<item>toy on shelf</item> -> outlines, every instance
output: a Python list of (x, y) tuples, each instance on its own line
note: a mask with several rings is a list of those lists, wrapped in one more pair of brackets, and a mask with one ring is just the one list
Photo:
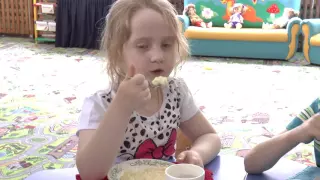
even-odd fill
[(282, 16), (274, 20), (272, 24), (267, 23), (263, 23), (262, 25), (262, 29), (280, 29), (285, 27), (288, 23), (290, 19), (294, 17), (298, 17), (299, 16), (299, 12), (296, 12), (294, 9), (290, 8), (284, 8), (284, 12), (283, 12)]
[(34, 10), (34, 38), (36, 43), (40, 42), (38, 41), (45, 42), (55, 42), (55, 38), (56, 24), (55, 19), (56, 14), (55, 9), (57, 5), (55, 0), (33, 0)]
[(226, 22), (224, 25), (225, 28), (235, 28), (239, 29), (242, 28), (243, 21), (244, 19), (242, 15), (246, 10), (246, 6), (241, 3), (235, 3), (231, 9), (231, 15), (227, 24)]
[[(212, 22), (207, 22), (209, 23), (204, 22), (204, 20), (198, 15), (196, 13), (195, 5), (193, 4), (189, 4), (185, 7), (184, 12), (189, 18), (192, 26), (194, 26), (206, 28), (211, 28), (212, 26)], [(208, 19), (212, 17), (207, 17)], [(211, 16), (213, 16), (212, 14)]]

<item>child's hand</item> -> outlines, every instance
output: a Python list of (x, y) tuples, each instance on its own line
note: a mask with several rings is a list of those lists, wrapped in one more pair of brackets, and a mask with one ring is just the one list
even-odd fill
[(318, 113), (314, 115), (302, 124), (303, 126), (301, 134), (305, 134), (306, 135), (303, 140), (304, 143), (309, 143), (313, 140), (315, 139), (320, 140), (320, 114)]
[(139, 108), (144, 106), (147, 102), (147, 101), (151, 99), (151, 95), (149, 87), (149, 84), (144, 75), (135, 73), (135, 69), (133, 65), (131, 65), (126, 75), (126, 78), (121, 82), (117, 91), (117, 98), (120, 98), (123, 103), (124, 107), (129, 109), (133, 111)]
[(201, 167), (205, 167), (204, 166), (203, 162), (200, 156), (196, 151), (191, 150), (187, 150), (182, 152), (178, 155), (177, 162), (181, 163), (185, 163), (197, 165)]

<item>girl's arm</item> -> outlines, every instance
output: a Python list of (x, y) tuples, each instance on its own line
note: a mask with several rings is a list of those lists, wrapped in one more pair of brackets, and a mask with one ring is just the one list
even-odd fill
[[(136, 72), (134, 65), (130, 65), (125, 79), (119, 85), (116, 95), (109, 105), (102, 119), (98, 118), (99, 125), (95, 131), (80, 131), (79, 144), (76, 161), (77, 167), (83, 179), (88, 180), (104, 179), (113, 163), (114, 162), (124, 138), (125, 133), (130, 117), (135, 109), (142, 107), (150, 100), (151, 96), (148, 82), (143, 75), (134, 73)], [(97, 117), (91, 112), (87, 112), (92, 116), (97, 120)], [(90, 108), (94, 109), (95, 108), (92, 104)]]
[(258, 174), (263, 172), (271, 168), (276, 164), (279, 159), (292, 149), (297, 146), (300, 142), (304, 142), (305, 126), (300, 126), (296, 128), (289, 131), (285, 131), (279, 135), (271, 139), (259, 144), (250, 151), (245, 157), (244, 163), (246, 172), (252, 174)]
[(77, 155), (76, 160), (76, 164), (82, 178), (83, 179), (90, 180), (103, 179), (107, 174), (113, 163), (114, 162), (124, 137), (126, 128), (131, 115), (132, 111), (128, 109), (124, 109), (125, 105), (121, 103), (126, 101), (124, 101), (116, 97), (115, 97), (109, 106), (105, 114), (104, 118), (96, 130), (84, 130), (80, 131), (79, 138), (79, 142)]
[(180, 127), (183, 133), (193, 142), (192, 146), (190, 150), (196, 151), (200, 156), (204, 165), (210, 162), (217, 156), (220, 151), (221, 147), (221, 142), (219, 137), (216, 132), (212, 126), (203, 115), (199, 110), (190, 120), (185, 121), (181, 123)]

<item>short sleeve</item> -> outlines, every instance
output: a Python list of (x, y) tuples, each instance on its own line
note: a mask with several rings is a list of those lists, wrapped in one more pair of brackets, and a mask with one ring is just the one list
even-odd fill
[(296, 117), (287, 125), (286, 129), (289, 130), (291, 130), (299, 126), (303, 123), (303, 121), (297, 117)]
[(318, 113), (319, 113), (320, 98), (317, 98), (306, 108), (302, 111), (288, 124), (286, 128), (287, 130), (291, 130), (299, 126), (305, 121), (306, 121), (314, 115)]
[(79, 122), (77, 134), (78, 137), (80, 131), (82, 130), (89, 129), (96, 129), (100, 123), (103, 119), (103, 118), (108, 106), (108, 99), (110, 102), (111, 97), (108, 97), (108, 94), (99, 92), (85, 99), (79, 117)]
[(180, 94), (181, 92), (181, 106), (180, 110), (181, 118), (181, 122), (188, 120), (190, 120), (199, 110), (195, 102), (192, 94), (187, 85), (183, 79), (179, 79), (179, 84), (178, 82), (179, 90)]

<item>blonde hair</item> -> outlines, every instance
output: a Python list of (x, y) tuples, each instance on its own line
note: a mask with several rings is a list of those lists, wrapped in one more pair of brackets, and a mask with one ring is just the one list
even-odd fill
[(162, 15), (164, 19), (173, 30), (177, 39), (179, 58), (176, 63), (175, 70), (176, 71), (178, 65), (185, 61), (189, 55), (189, 47), (187, 41), (183, 35), (179, 25), (179, 21), (177, 17), (177, 13), (175, 9), (171, 3), (167, 0), (117, 0), (110, 9), (108, 14), (106, 18), (106, 25), (103, 34), (101, 45), (101, 50), (105, 52), (108, 63), (107, 64), (107, 72), (110, 78), (112, 83), (120, 84), (121, 78), (125, 73), (121, 71), (120, 65), (123, 60), (122, 56), (123, 50), (123, 45), (127, 42), (130, 37), (131, 33), (130, 28), (130, 21), (132, 16), (138, 11), (145, 8), (153, 9)]

